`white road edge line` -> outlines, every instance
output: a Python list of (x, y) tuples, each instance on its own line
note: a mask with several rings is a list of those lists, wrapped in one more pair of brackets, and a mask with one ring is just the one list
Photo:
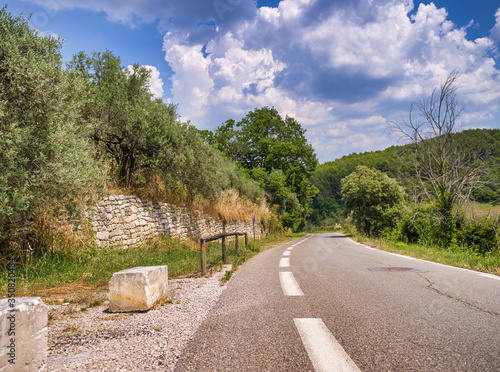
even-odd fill
[(485, 277), (493, 279), (500, 280), (500, 276), (495, 275), (491, 274), (481, 273), (478, 275)]
[(296, 326), (306, 350), (313, 365), (315, 371), (328, 371), (337, 372), (360, 371), (356, 365), (334, 337), (321, 319), (317, 318), (294, 318), (294, 322)]
[(282, 256), (289, 256), (291, 255), (291, 251), (289, 250), (285, 250), (282, 254)]
[(408, 259), (413, 260), (417, 260), (416, 258), (409, 256), (398, 254), (390, 252), (386, 252), (388, 253), (394, 256), (395, 256)]
[(290, 258), (288, 257), (283, 257), (280, 259), (279, 266), (280, 267), (290, 267)]
[(347, 239), (351, 241), (356, 244), (364, 246), (366, 248), (373, 250), (377, 250), (378, 252), (385, 253), (396, 256), (412, 260), (422, 261), (428, 263), (448, 268), (464, 271), (476, 274), (485, 277), (497, 280), (500, 280), (500, 276), (492, 274), (482, 273), (474, 270), (463, 268), (452, 266), (431, 261), (413, 257), (405, 255), (398, 254), (382, 250), (369, 247), (360, 243), (356, 242), (350, 238)]
[(284, 295), (289, 296), (304, 296), (304, 294), (300, 288), (294, 277), (292, 272), (279, 272), (279, 276), (282, 289), (284, 293)]

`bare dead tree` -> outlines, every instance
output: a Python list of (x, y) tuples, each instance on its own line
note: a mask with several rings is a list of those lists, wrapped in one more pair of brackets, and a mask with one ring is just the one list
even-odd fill
[(460, 72), (455, 70), (448, 75), (445, 82), (438, 88), (434, 89), (429, 98), (422, 98), (413, 103), (410, 108), (408, 119), (402, 118), (401, 122), (394, 121), (390, 122), (391, 133), (400, 134), (400, 141), (408, 142), (413, 144), (415, 169), (422, 193), (428, 201), (435, 203), (445, 214), (451, 213), (454, 208), (468, 202), (472, 192), (482, 185), (481, 177), (485, 169), (484, 163), (481, 158), (480, 154), (471, 147), (465, 148), (455, 141), (453, 134), (460, 131), (459, 120), (463, 110), (457, 99), (456, 92), (458, 88), (457, 81)]

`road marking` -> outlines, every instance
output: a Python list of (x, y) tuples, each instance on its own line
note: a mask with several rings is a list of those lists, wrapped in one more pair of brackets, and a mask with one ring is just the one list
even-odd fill
[(286, 251), (290, 251), (293, 250), (294, 247), (292, 246), (288, 248), (287, 247)]
[(478, 275), (485, 277), (493, 279), (500, 280), (500, 276), (495, 275), (491, 274), (481, 273)]
[(290, 267), (290, 258), (288, 257), (283, 257), (280, 259), (279, 266), (280, 267)]
[(279, 276), (282, 289), (284, 293), (284, 295), (289, 296), (304, 296), (304, 294), (300, 288), (294, 277), (292, 272), (279, 272)]
[(290, 256), (291, 252), (292, 251), (287, 250), (285, 251), (284, 251), (282, 255), (285, 256)]
[[(457, 267), (452, 266), (431, 261), (419, 258), (388, 252), (383, 250), (377, 249), (363, 245), (364, 247), (373, 250), (377, 250), (378, 252), (385, 253), (396, 256), (408, 259), (420, 261), (436, 265), (450, 269), (454, 269), (468, 272), (476, 274), (482, 276), (497, 280), (500, 280), (500, 277), (496, 275), (483, 273), (469, 269)], [(356, 242), (350, 238), (346, 238), (355, 244), (362, 245), (361, 243)]]
[(321, 319), (317, 318), (294, 318), (294, 321), (306, 350), (313, 365), (315, 371), (333, 371), (337, 372), (352, 371), (360, 371), (359, 369), (334, 337)]
[(409, 256), (398, 254), (390, 252), (386, 252), (388, 253), (394, 256), (395, 256), (408, 259), (412, 260), (416, 260), (416, 258)]

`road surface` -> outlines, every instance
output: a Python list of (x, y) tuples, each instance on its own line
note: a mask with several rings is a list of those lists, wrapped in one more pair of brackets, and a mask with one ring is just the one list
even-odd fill
[(388, 253), (359, 244), (340, 234), (323, 234), (308, 236), (263, 252), (246, 263), (235, 273), (219, 301), (186, 348), (175, 368), (180, 371), (500, 371), (500, 277), (446, 266)]

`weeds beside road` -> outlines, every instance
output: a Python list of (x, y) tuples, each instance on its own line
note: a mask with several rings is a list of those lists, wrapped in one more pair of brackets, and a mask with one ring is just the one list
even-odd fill
[[(27, 265), (16, 265), (16, 296), (33, 296), (50, 297), (54, 292), (63, 295), (67, 292), (71, 294), (75, 292), (97, 292), (107, 290), (109, 280), (114, 272), (133, 267), (144, 266), (168, 265), (169, 278), (190, 277), (200, 276), (200, 255), (199, 244), (195, 242), (183, 242), (165, 236), (161, 236), (137, 247), (125, 249), (116, 248), (106, 249), (96, 247), (84, 250), (53, 253), (47, 253), (42, 256), (31, 259)], [(233, 265), (233, 270), (259, 252), (304, 235), (305, 234), (287, 234), (285, 235), (272, 235), (254, 243), (250, 238), (248, 251), (240, 246), (238, 255), (236, 254), (234, 241), (228, 241), (227, 248), (228, 262)], [(220, 241), (207, 244), (207, 265), (210, 271), (220, 270), (222, 266), (222, 257)], [(0, 276), (1, 299), (7, 296), (7, 270), (3, 270)], [(5, 266), (11, 257), (2, 257), (2, 262)]]

